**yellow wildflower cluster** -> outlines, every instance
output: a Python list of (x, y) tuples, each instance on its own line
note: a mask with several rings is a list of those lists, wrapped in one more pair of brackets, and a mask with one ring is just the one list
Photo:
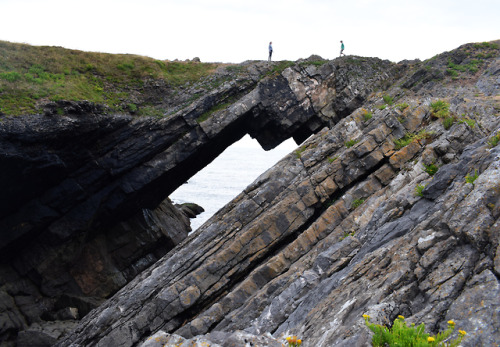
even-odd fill
[(455, 323), (453, 320), (449, 320), (447, 329), (433, 336), (431, 336), (425, 332), (425, 326), (422, 322), (417, 328), (414, 323), (407, 325), (404, 316), (398, 315), (391, 328), (381, 325), (370, 323), (370, 316), (366, 314), (362, 314), (366, 325), (374, 334), (372, 340), (373, 346), (383, 346), (391, 344), (391, 345), (406, 346), (412, 345), (419, 346), (428, 346), (432, 347), (437, 346), (458, 346), (466, 335), (466, 331), (458, 330), (459, 334), (455, 339), (448, 341), (455, 328)]
[(302, 344), (302, 340), (297, 338), (297, 336), (290, 336), (286, 338), (287, 343), (288, 341), (289, 347), (297, 347), (301, 345)]

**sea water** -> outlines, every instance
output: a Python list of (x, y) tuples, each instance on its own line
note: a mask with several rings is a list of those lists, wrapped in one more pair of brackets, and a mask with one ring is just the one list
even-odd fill
[(206, 210), (190, 221), (193, 232), (219, 210), (240, 193), (260, 175), (297, 147), (291, 138), (272, 150), (264, 151), (257, 142), (247, 135), (228, 148), (211, 163), (171, 194), (169, 199), (178, 204), (190, 202), (196, 203)]

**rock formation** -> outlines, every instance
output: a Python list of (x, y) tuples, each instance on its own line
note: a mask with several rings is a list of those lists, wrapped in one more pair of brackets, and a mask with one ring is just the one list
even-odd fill
[[(246, 75), (240, 75), (165, 119), (135, 119), (122, 115), (111, 115), (89, 104), (68, 105), (64, 117), (51, 112), (35, 117), (5, 118), (0, 124), (2, 184), (8, 200), (2, 204), (1, 235), (2, 258), (0, 332), (3, 339), (26, 345), (36, 336), (61, 346), (152, 346), (157, 340), (171, 346), (188, 341), (204, 341), (214, 346), (244, 346), (247, 340), (263, 346), (278, 346), (286, 334), (300, 335), (305, 346), (368, 345), (371, 336), (360, 315), (367, 314), (380, 324), (389, 324), (400, 314), (410, 322), (425, 323), (428, 331), (437, 332), (451, 319), (468, 334), (463, 345), (492, 345), (499, 340), (500, 252), (499, 244), (500, 188), (500, 122), (499, 113), (500, 62), (498, 46), (470, 44), (425, 62), (392, 63), (371, 58), (346, 57), (327, 62), (301, 61), (280, 71), (258, 63), (245, 63)], [(187, 236), (171, 221), (168, 238), (155, 227), (142, 228), (143, 222), (155, 219), (154, 226), (164, 226), (163, 217), (173, 211), (164, 200), (172, 191), (247, 132), (268, 150), (291, 136), (303, 144), (260, 177), (194, 233)], [(450, 108), (438, 115), (436, 100)], [(146, 242), (153, 250), (136, 242), (154, 233)], [(74, 320), (76, 306), (83, 317), (78, 323)], [(133, 240), (122, 238), (123, 230), (129, 230)], [(50, 309), (45, 311), (35, 300), (46, 302)], [(122, 287), (104, 303), (89, 301), (108, 297)], [(130, 221), (128, 216), (142, 214), (143, 219)], [(140, 249), (134, 261), (126, 258)], [(63, 320), (67, 326), (50, 327)]]

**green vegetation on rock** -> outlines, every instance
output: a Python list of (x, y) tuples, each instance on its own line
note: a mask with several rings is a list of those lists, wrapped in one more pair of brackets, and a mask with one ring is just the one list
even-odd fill
[(490, 148), (496, 147), (497, 145), (500, 141), (500, 131), (496, 133), (492, 138), (488, 140), (488, 144)]
[(479, 176), (478, 172), (475, 168), (474, 173), (475, 174), (469, 175), (469, 174), (465, 176), (465, 179), (466, 183), (474, 184), (475, 181)]
[(421, 197), (423, 197), (423, 190), (424, 190), (426, 186), (424, 185), (417, 185), (415, 189), (415, 195)]
[(346, 149), (347, 148), (349, 148), (353, 146), (360, 141), (358, 140), (349, 140), (345, 142)]
[(431, 176), (432, 176), (437, 173), (438, 169), (439, 169), (435, 164), (431, 164), (427, 165), (424, 164), (424, 171), (427, 173)]
[(431, 111), (432, 115), (438, 118), (444, 118), (448, 116), (449, 114), (449, 107), (450, 105), (446, 102), (442, 100), (438, 100), (430, 104), (431, 107)]
[(414, 323), (407, 327), (404, 317), (400, 315), (395, 319), (391, 328), (369, 322), (370, 316), (363, 315), (366, 325), (374, 334), (372, 338), (372, 344), (374, 347), (383, 346), (429, 347), (440, 346), (456, 347), (460, 344), (466, 334), (464, 330), (460, 330), (457, 338), (449, 340), (455, 328), (455, 322), (452, 320), (448, 321), (448, 325), (445, 330), (435, 335), (431, 335), (425, 332), (425, 324), (423, 323), (416, 327)]
[(136, 55), (96, 53), (65, 49), (60, 47), (40, 47), (0, 41), (0, 99), (0, 112), (11, 115), (30, 114), (37, 113), (40, 105), (52, 101), (64, 100), (75, 101), (85, 100), (106, 105), (113, 110), (137, 112), (141, 110), (139, 104), (134, 111), (129, 107), (132, 93), (143, 87), (148, 80), (163, 80), (167, 86), (175, 87), (199, 80), (213, 72), (218, 65), (209, 63), (161, 61)]
[(394, 140), (395, 147), (396, 151), (410, 144), (411, 142), (420, 140), (425, 139), (431, 138), (432, 134), (432, 132), (428, 132), (424, 129), (422, 129), (419, 133), (415, 134), (411, 133), (406, 133), (402, 138)]
[(384, 95), (383, 98), (383, 99), (385, 103), (386, 104), (390, 106), (393, 105), (394, 102), (393, 97), (392, 97), (388, 95)]

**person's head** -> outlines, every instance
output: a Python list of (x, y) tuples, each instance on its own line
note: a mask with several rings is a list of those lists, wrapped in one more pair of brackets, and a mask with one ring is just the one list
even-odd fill
[(268, 43), (271, 45), (272, 43), (273, 42)]
[(342, 39), (340, 42), (341, 43), (343, 43)]

